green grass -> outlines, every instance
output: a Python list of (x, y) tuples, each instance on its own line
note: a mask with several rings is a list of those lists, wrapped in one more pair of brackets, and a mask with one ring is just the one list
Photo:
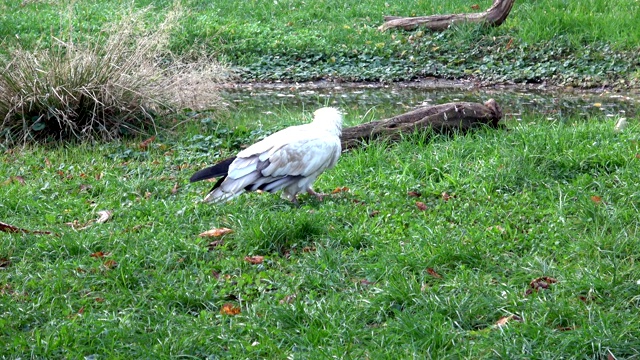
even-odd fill
[[(562, 0), (517, 1), (506, 23), (496, 29), (483, 29), (476, 26), (461, 26), (443, 33), (393, 31), (382, 33), (377, 30), (385, 14), (410, 16), (443, 13), (474, 12), (471, 6), (477, 4), (482, 9), (489, 8), (491, 1), (474, 2), (466, 0), (444, 1), (367, 1), (347, 2), (331, 0), (309, 2), (296, 0), (264, 1), (191, 1), (182, 2), (188, 14), (182, 18), (181, 27), (172, 37), (173, 48), (178, 52), (191, 50), (194, 46), (204, 46), (208, 52), (235, 66), (243, 79), (249, 81), (293, 80), (298, 81), (332, 78), (361, 81), (374, 80), (406, 80), (427, 76), (451, 78), (471, 78), (493, 82), (549, 82), (578, 86), (635, 86), (640, 77), (637, 52), (640, 45), (640, 32), (636, 31), (640, 14), (636, 0), (615, 0), (566, 1)], [(92, 2), (80, 0), (73, 3), (73, 12), (69, 13), (69, 5), (57, 2), (33, 1), (24, 2), (4, 1), (0, 6), (0, 39), (9, 49), (17, 43), (27, 47), (40, 41), (51, 42), (51, 36), (67, 29), (69, 17), (80, 39), (94, 36), (105, 23), (114, 22), (131, 2), (115, 1)], [(173, 5), (172, 1), (136, 1), (135, 7), (155, 5), (155, 13), (149, 14), (149, 23), (157, 22)]]
[[(396, 144), (376, 143), (344, 154), (336, 168), (322, 175), (315, 188), (327, 192), (344, 185), (351, 189), (320, 202), (304, 196), (299, 209), (271, 194), (248, 194), (227, 205), (215, 206), (198, 203), (211, 184), (188, 184), (188, 177), (216, 156), (223, 157), (275, 127), (268, 118), (283, 117), (278, 126), (299, 122), (298, 111), (281, 109), (269, 117), (246, 105), (213, 121), (206, 119), (186, 127), (180, 135), (162, 136), (142, 150), (137, 141), (90, 145), (28, 148), (0, 154), (0, 220), (23, 228), (55, 231), (56, 235), (0, 233), (0, 354), (8, 358), (80, 358), (94, 354), (98, 358), (392, 358), (504, 358), (509, 359), (606, 358), (608, 350), (618, 358), (639, 358), (640, 334), (636, 326), (640, 308), (638, 208), (640, 201), (638, 126), (635, 122), (621, 134), (612, 133), (612, 120), (596, 115), (586, 120), (566, 117), (554, 122), (530, 115), (509, 123), (509, 131), (487, 130), (454, 138), (411, 136)], [(214, 227), (229, 227), (235, 232), (224, 237), (224, 244), (209, 251), (208, 241), (196, 235)], [(66, 222), (87, 223), (101, 210), (113, 210), (112, 220), (75, 231)], [(544, 275), (559, 279), (547, 289), (525, 296), (531, 281)], [(523, 319), (499, 329), (493, 325), (502, 317), (514, 313)], [(242, 309), (236, 317), (219, 313), (227, 302)], [(359, 122), (366, 109), (350, 109), (347, 123)], [(256, 254), (266, 257), (262, 264), (252, 265), (243, 259)], [(416, 207), (416, 200), (427, 205), (425, 212)], [(419, 191), (421, 197), (409, 197), (408, 191)], [(100, 251), (109, 255), (103, 258), (90, 256)], [(453, 197), (445, 202), (442, 192)], [(255, 125), (256, 116), (265, 128)], [(432, 268), (441, 278), (429, 274)]]

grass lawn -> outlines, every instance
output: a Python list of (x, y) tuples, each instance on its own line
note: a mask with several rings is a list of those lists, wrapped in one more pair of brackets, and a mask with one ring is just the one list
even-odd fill
[[(636, 122), (621, 134), (614, 134), (612, 120), (597, 116), (551, 122), (530, 114), (508, 124), (509, 131), (487, 130), (454, 138), (413, 136), (395, 144), (375, 144), (344, 153), (336, 168), (322, 175), (315, 188), (324, 192), (349, 187), (322, 202), (303, 196), (299, 209), (271, 194), (250, 194), (219, 207), (198, 203), (211, 184), (188, 184), (188, 177), (216, 156), (223, 157), (274, 129), (270, 118), (284, 118), (278, 126), (300, 122), (301, 112), (283, 109), (267, 116), (262, 108), (240, 107), (213, 120), (202, 115), (179, 135), (161, 136), (145, 146), (138, 140), (106, 144), (29, 148), (0, 154), (0, 220), (26, 229), (54, 231), (55, 235), (0, 232), (0, 354), (6, 358), (300, 358), (503, 358), (507, 359), (606, 358), (609, 351), (619, 359), (640, 357), (640, 287), (639, 246), (640, 164)], [(220, 238), (199, 238), (198, 233), (223, 226), (235, 231)], [(355, 109), (346, 116), (349, 125), (361, 121), (366, 109)], [(105, 223), (92, 222), (102, 209), (114, 212)]]
[[(601, 0), (573, 1), (559, 0), (517, 1), (506, 22), (498, 28), (484, 29), (477, 26), (463, 26), (441, 33), (393, 31), (381, 32), (377, 30), (385, 15), (412, 16), (481, 11), (491, 6), (491, 0), (475, 1), (466, 0), (382, 1), (378, 0), (346, 1), (259, 0), (251, 1), (220, 0), (216, 1), (189, 0), (181, 2), (185, 13), (172, 37), (172, 48), (179, 53), (199, 47), (234, 66), (242, 79), (249, 81), (340, 79), (360, 81), (381, 81), (408, 80), (421, 77), (470, 78), (488, 82), (544, 82), (577, 86), (637, 86), (639, 79), (640, 13), (636, 0)], [(5, 50), (19, 45), (28, 49), (39, 42), (50, 43), (53, 36), (63, 38), (72, 37), (80, 42), (89, 37), (96, 37), (107, 23), (114, 23), (132, 5), (138, 9), (153, 5), (147, 16), (149, 23), (156, 24), (173, 6), (173, 1), (96, 1), (79, 0), (71, 3), (48, 1), (0, 1), (0, 42)]]
[[(640, 359), (640, 233), (640, 153), (638, 116), (632, 98), (613, 93), (624, 105), (598, 104), (582, 99), (523, 94), (508, 111), (507, 130), (485, 130), (449, 137), (414, 134), (397, 143), (376, 142), (344, 153), (336, 168), (320, 176), (315, 190), (336, 193), (321, 202), (303, 195), (299, 208), (271, 194), (248, 194), (226, 205), (201, 204), (211, 183), (188, 184), (189, 175), (282, 127), (302, 122), (316, 108), (337, 100), (351, 125), (404, 112), (409, 104), (442, 102), (453, 95), (443, 94), (399, 101), (380, 90), (377, 104), (364, 106), (364, 90), (333, 98), (309, 91), (305, 102), (264, 106), (235, 94), (225, 100), (236, 105), (225, 110), (171, 112), (165, 119), (173, 128), (155, 136), (106, 142), (29, 145), (19, 149), (0, 143), (0, 323), (0, 358), (167, 359), (171, 358), (376, 359), (420, 358), (449, 359)], [(231, 1), (186, 0), (168, 46), (176, 53), (226, 61), (243, 80), (407, 80), (427, 76), (513, 83), (528, 82), (584, 86), (633, 87), (640, 81), (638, 4), (637, 0), (517, 1), (505, 25), (492, 29), (464, 25), (442, 33), (377, 31), (383, 15), (417, 15), (472, 11), (470, 1)], [(174, 1), (75, 1), (70, 4), (53, 1), (0, 1), (0, 67), (9, 66), (14, 54), (45, 54), (57, 36), (63, 53), (97, 60), (94, 67), (69, 65), (88, 74), (122, 66), (99, 57), (83, 57), (83, 45), (105, 33), (105, 25), (136, 18), (125, 9), (155, 6), (138, 14), (147, 22), (129, 24), (140, 33), (166, 16)], [(42, 131), (41, 119), (53, 120), (51, 96), (79, 100), (68, 121), (82, 121), (83, 97), (72, 92), (87, 86), (71, 82), (54, 86), (39, 55), (32, 56), (42, 86), (26, 96), (35, 87), (30, 69), (0, 106), (28, 131)], [(44, 106), (31, 114), (32, 102), (17, 108), (13, 102), (30, 96)], [(616, 134), (612, 125), (619, 116), (628, 116), (630, 126)], [(199, 237), (203, 231), (228, 228), (233, 232), (214, 238)], [(142, 60), (166, 65), (164, 49)], [(270, 90), (269, 97), (290, 96), (287, 90)], [(524, 111), (525, 104), (540, 104), (536, 111)], [(26, 230), (12, 233), (6, 223)], [(196, 75), (194, 84), (208, 82)], [(476, 4), (487, 9), (490, 0)], [(98, 114), (109, 112), (90, 106)]]

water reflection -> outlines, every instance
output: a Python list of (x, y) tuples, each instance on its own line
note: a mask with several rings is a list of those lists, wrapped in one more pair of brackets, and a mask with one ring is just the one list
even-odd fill
[(510, 87), (492, 88), (481, 88), (414, 85), (410, 84), (379, 85), (365, 84), (354, 84), (342, 85), (330, 84), (280, 85), (276, 84), (245, 86), (226, 89), (223, 95), (226, 100), (245, 110), (267, 112), (280, 109), (289, 111), (312, 110), (321, 106), (337, 106), (348, 112), (367, 115), (367, 120), (389, 117), (409, 110), (418, 106), (460, 101), (481, 102), (493, 98), (502, 106), (506, 120), (519, 120), (522, 116), (533, 115), (542, 116), (549, 120), (561, 120), (571, 117), (625, 117), (629, 118), (637, 116), (640, 94), (623, 94), (604, 91), (598, 92), (574, 91), (546, 91), (531, 89)]

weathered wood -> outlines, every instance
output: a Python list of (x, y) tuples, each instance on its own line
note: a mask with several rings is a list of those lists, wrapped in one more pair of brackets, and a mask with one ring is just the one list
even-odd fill
[(413, 17), (384, 16), (385, 23), (378, 28), (383, 31), (393, 28), (401, 28), (405, 30), (412, 30), (419, 26), (423, 26), (433, 31), (441, 31), (446, 29), (453, 24), (460, 22), (482, 23), (487, 25), (496, 27), (501, 25), (505, 21), (511, 10), (515, 0), (495, 0), (490, 8), (483, 12), (479, 13), (437, 15)]
[(436, 133), (450, 133), (454, 131), (464, 132), (481, 126), (498, 127), (498, 123), (502, 117), (502, 112), (495, 100), (491, 99), (483, 104), (466, 102), (447, 103), (433, 106), (421, 107), (406, 113), (387, 119), (374, 121), (343, 129), (341, 138), (343, 150), (361, 145), (364, 141), (371, 140), (381, 137), (392, 140), (398, 140), (405, 134), (412, 133), (418, 130), (431, 129)]

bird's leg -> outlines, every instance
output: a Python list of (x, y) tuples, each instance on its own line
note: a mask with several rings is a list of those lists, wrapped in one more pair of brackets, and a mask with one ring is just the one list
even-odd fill
[(315, 192), (312, 188), (307, 189), (307, 191), (310, 195), (316, 196), (315, 197), (320, 201), (322, 201), (325, 196), (327, 196), (327, 194), (323, 194)]

